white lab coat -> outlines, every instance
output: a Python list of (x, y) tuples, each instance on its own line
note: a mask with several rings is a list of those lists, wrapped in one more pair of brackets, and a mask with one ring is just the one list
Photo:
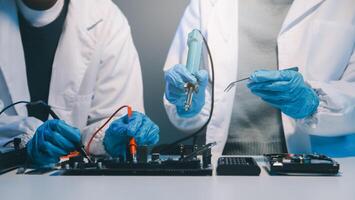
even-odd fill
[[(131, 37), (130, 27), (125, 17), (111, 0), (71, 0), (69, 6), (67, 17), (54, 60), (48, 102), (61, 119), (78, 128), (82, 131), (82, 139), (85, 145), (92, 134), (119, 106), (130, 105), (137, 111), (144, 112), (142, 80), (139, 59)], [(22, 100), (31, 101), (27, 83), (25, 61), (19, 28), (15, 0), (0, 0), (0, 50), (0, 107)], [(32, 136), (37, 128), (42, 122), (32, 117), (27, 117), (27, 108), (23, 105), (19, 105), (0, 117), (0, 146), (14, 137), (22, 137), (25, 144)], [(104, 130), (95, 138), (91, 148), (91, 153), (100, 154), (105, 153), (102, 143)]]
[[(355, 132), (355, 55), (354, 51), (355, 39), (355, 0), (295, 0), (283, 24), (278, 37), (278, 53), (279, 69), (295, 66), (299, 67), (308, 84), (319, 93), (320, 105), (316, 113), (311, 117), (300, 120), (295, 120), (285, 115), (282, 118), (288, 151), (295, 153), (310, 153), (311, 149), (310, 144), (309, 134), (325, 136), (339, 136)], [(186, 43), (188, 33), (194, 28), (201, 29), (208, 39), (215, 65), (215, 111), (208, 128), (206, 138), (207, 142), (218, 141), (218, 146), (213, 151), (218, 157), (222, 152), (227, 138), (233, 103), (234, 103), (235, 91), (227, 93), (223, 91), (229, 83), (237, 79), (238, 59), (238, 0), (191, 0), (179, 26), (166, 61), (165, 71), (177, 63), (185, 63), (188, 49)], [(207, 119), (210, 107), (210, 88), (206, 93), (206, 103), (201, 113), (192, 119), (181, 118), (177, 115), (176, 108), (164, 98), (165, 108), (172, 123), (181, 130), (191, 133), (203, 124)], [(207, 70), (210, 65), (206, 65)]]

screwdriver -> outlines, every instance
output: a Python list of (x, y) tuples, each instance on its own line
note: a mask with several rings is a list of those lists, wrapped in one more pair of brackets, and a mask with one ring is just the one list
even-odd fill
[[(224, 91), (225, 92), (229, 92), (237, 83), (242, 82), (248, 80), (250, 80), (250, 77), (246, 78), (244, 78), (233, 82), (228, 85)], [(294, 71), (298, 72), (299, 70), (299, 68), (297, 67), (290, 67), (292, 68), (283, 69), (286, 70)]]
[[(129, 140), (129, 152), (132, 158), (133, 163), (137, 163), (137, 145), (135, 140), (134, 137), (131, 137)], [(129, 105), (127, 108), (128, 114), (127, 113), (128, 119), (132, 116), (132, 109)]]

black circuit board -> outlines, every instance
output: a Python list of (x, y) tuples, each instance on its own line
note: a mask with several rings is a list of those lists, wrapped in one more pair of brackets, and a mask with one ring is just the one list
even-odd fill
[(80, 160), (76, 158), (61, 163), (59, 172), (55, 175), (74, 176), (72, 175), (78, 176), (82, 175), (89, 176), (113, 175), (122, 176), (130, 176), (128, 175), (137, 176), (211, 176), (213, 171), (211, 166), (203, 166), (202, 160), (198, 158), (186, 161), (182, 161), (179, 159), (174, 159), (170, 158), (164, 159), (160, 159), (152, 161), (144, 162), (123, 162), (119, 160), (115, 159), (98, 159), (91, 163), (85, 162)]
[(0, 174), (2, 174), (22, 166), (25, 165), (27, 158), (26, 149), (22, 149), (20, 150), (12, 150), (8, 152), (2, 153), (0, 153)]
[(267, 165), (266, 167), (269, 173), (273, 175), (308, 175), (306, 174), (315, 175), (337, 175), (339, 172), (339, 164), (332, 159), (324, 155), (310, 154), (267, 154), (265, 156)]

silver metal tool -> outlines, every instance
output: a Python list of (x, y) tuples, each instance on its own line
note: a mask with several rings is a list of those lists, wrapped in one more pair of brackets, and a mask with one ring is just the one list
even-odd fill
[[(237, 83), (242, 82), (248, 80), (250, 80), (249, 76), (248, 78), (244, 78), (233, 82), (228, 85), (225, 89), (224, 92), (229, 92)], [(298, 73), (299, 69), (298, 67), (291, 67), (293, 68), (283, 69), (286, 70), (297, 71)]]

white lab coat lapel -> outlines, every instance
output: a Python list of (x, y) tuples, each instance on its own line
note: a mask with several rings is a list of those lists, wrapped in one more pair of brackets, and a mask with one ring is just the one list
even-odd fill
[(219, 12), (214, 8), (219, 0), (209, 0), (210, 3), (208, 4), (201, 3), (200, 5), (206, 7), (201, 8), (201, 20), (202, 18), (201, 24), (202, 28), (206, 28), (210, 31), (210, 23), (209, 23), (216, 13), (217, 11), (217, 16), (219, 19), (219, 24), (218, 30), (220, 31), (226, 42), (229, 40), (230, 36), (232, 33), (230, 30), (230, 22), (236, 21), (235, 20), (231, 18), (231, 14), (235, 13), (228, 10), (233, 8), (228, 8), (228, 4), (222, 4), (226, 6), (225, 8), (220, 8), (226, 12)]
[[(224, 49), (227, 47), (222, 43), (226, 43), (230, 42), (231, 34), (235, 32), (232, 29), (235, 27), (231, 24), (237, 25), (237, 19), (235, 15), (234, 17), (235, 12), (233, 7), (228, 7), (228, 4), (222, 2), (218, 6), (218, 0), (209, 0), (210, 3), (206, 4), (202, 3), (200, 5), (205, 7), (201, 8), (201, 23), (203, 32), (208, 31), (207, 39), (212, 52), (214, 59), (215, 68), (221, 68), (215, 70), (215, 79), (219, 81), (215, 82), (216, 94), (222, 94), (225, 86), (236, 78), (236, 66), (220, 66), (226, 64), (225, 60), (226, 60), (224, 52), (233, 50), (231, 49)], [(218, 95), (220, 96), (216, 96), (216, 100), (221, 99), (223, 95)], [(222, 35), (222, 40), (219, 39), (218, 35)], [(217, 21), (211, 21), (216, 20), (217, 15)], [(232, 47), (235, 48), (235, 46)]]
[(201, 14), (200, 20), (201, 18), (201, 29), (204, 33), (205, 32), (208, 30), (211, 19), (212, 18), (213, 18), (215, 10), (214, 7), (215, 9), (216, 2), (219, 0), (209, 0), (208, 3), (201, 3), (205, 0), (200, 0), (201, 2), (200, 4), (199, 2), (200, 7), (199, 9), (201, 13), (200, 16)]
[(321, 3), (322, 3), (326, 0), (295, 0), (292, 5), (282, 26), (280, 33), (280, 35), (295, 26), (311, 13), (315, 11)]
[[(62, 34), (57, 49), (53, 65), (48, 102), (54, 109), (58, 108), (65, 110), (70, 111), (74, 101), (80, 90), (81, 84), (87, 69), (92, 59), (94, 51), (94, 43), (89, 36), (87, 27), (91, 27), (101, 20), (94, 17), (89, 21), (84, 19), (87, 16), (82, 16), (80, 10), (80, 5), (75, 1), (70, 1), (68, 13)], [(5, 6), (7, 9), (1, 9), (7, 12), (0, 13), (0, 47), (1, 51), (0, 56), (0, 67), (7, 84), (11, 96), (12, 102), (23, 101), (30, 101), (30, 96), (27, 81), (26, 67), (21, 36), (18, 23), (17, 9), (15, 1), (1, 1), (1, 6)], [(27, 116), (27, 109), (23, 106), (16, 106), (16, 112), (20, 115)]]
[[(228, 0), (234, 4), (229, 4), (221, 0), (209, 0), (209, 3), (200, 3), (201, 6), (206, 6), (201, 8), (201, 19), (206, 21), (201, 22), (203, 30), (208, 30), (208, 40), (214, 61), (215, 73), (215, 107), (214, 114), (208, 128), (206, 135), (206, 143), (217, 141), (218, 145), (217, 147), (213, 149), (214, 154), (221, 154), (228, 135), (223, 133), (229, 132), (228, 131), (230, 120), (230, 114), (225, 114), (224, 108), (233, 106), (234, 90), (227, 94), (224, 90), (226, 86), (237, 78), (237, 67), (235, 64), (238, 56), (236, 47), (238, 46), (237, 35), (231, 35), (237, 33), (237, 28), (238, 18), (235, 11), (237, 2), (232, 2), (235, 0)], [(216, 121), (217, 115), (219, 119)], [(230, 52), (227, 54), (224, 52)]]
[(63, 32), (60, 40), (58, 46), (53, 65), (49, 97), (48, 102), (54, 108), (63, 108), (70, 111), (76, 98), (79, 93), (81, 84), (91, 60), (94, 49), (91, 42), (91, 38), (89, 38), (85, 24), (86, 20), (81, 18), (85, 18), (80, 13), (80, 8), (76, 1), (70, 1), (69, 8)]
[[(22, 101), (29, 101), (30, 97), (27, 82), (26, 68), (21, 36), (20, 34), (18, 22), (17, 10), (15, 1), (11, 0), (12, 1), (1, 1), (0, 6), (5, 6), (7, 9), (1, 9), (5, 12), (0, 13), (0, 47), (1, 51), (0, 56), (0, 67), (7, 84), (8, 89), (10, 93), (11, 98), (13, 102)], [(25, 116), (27, 115), (27, 111), (26, 107), (22, 106), (15, 106), (16, 112), (20, 115)]]

